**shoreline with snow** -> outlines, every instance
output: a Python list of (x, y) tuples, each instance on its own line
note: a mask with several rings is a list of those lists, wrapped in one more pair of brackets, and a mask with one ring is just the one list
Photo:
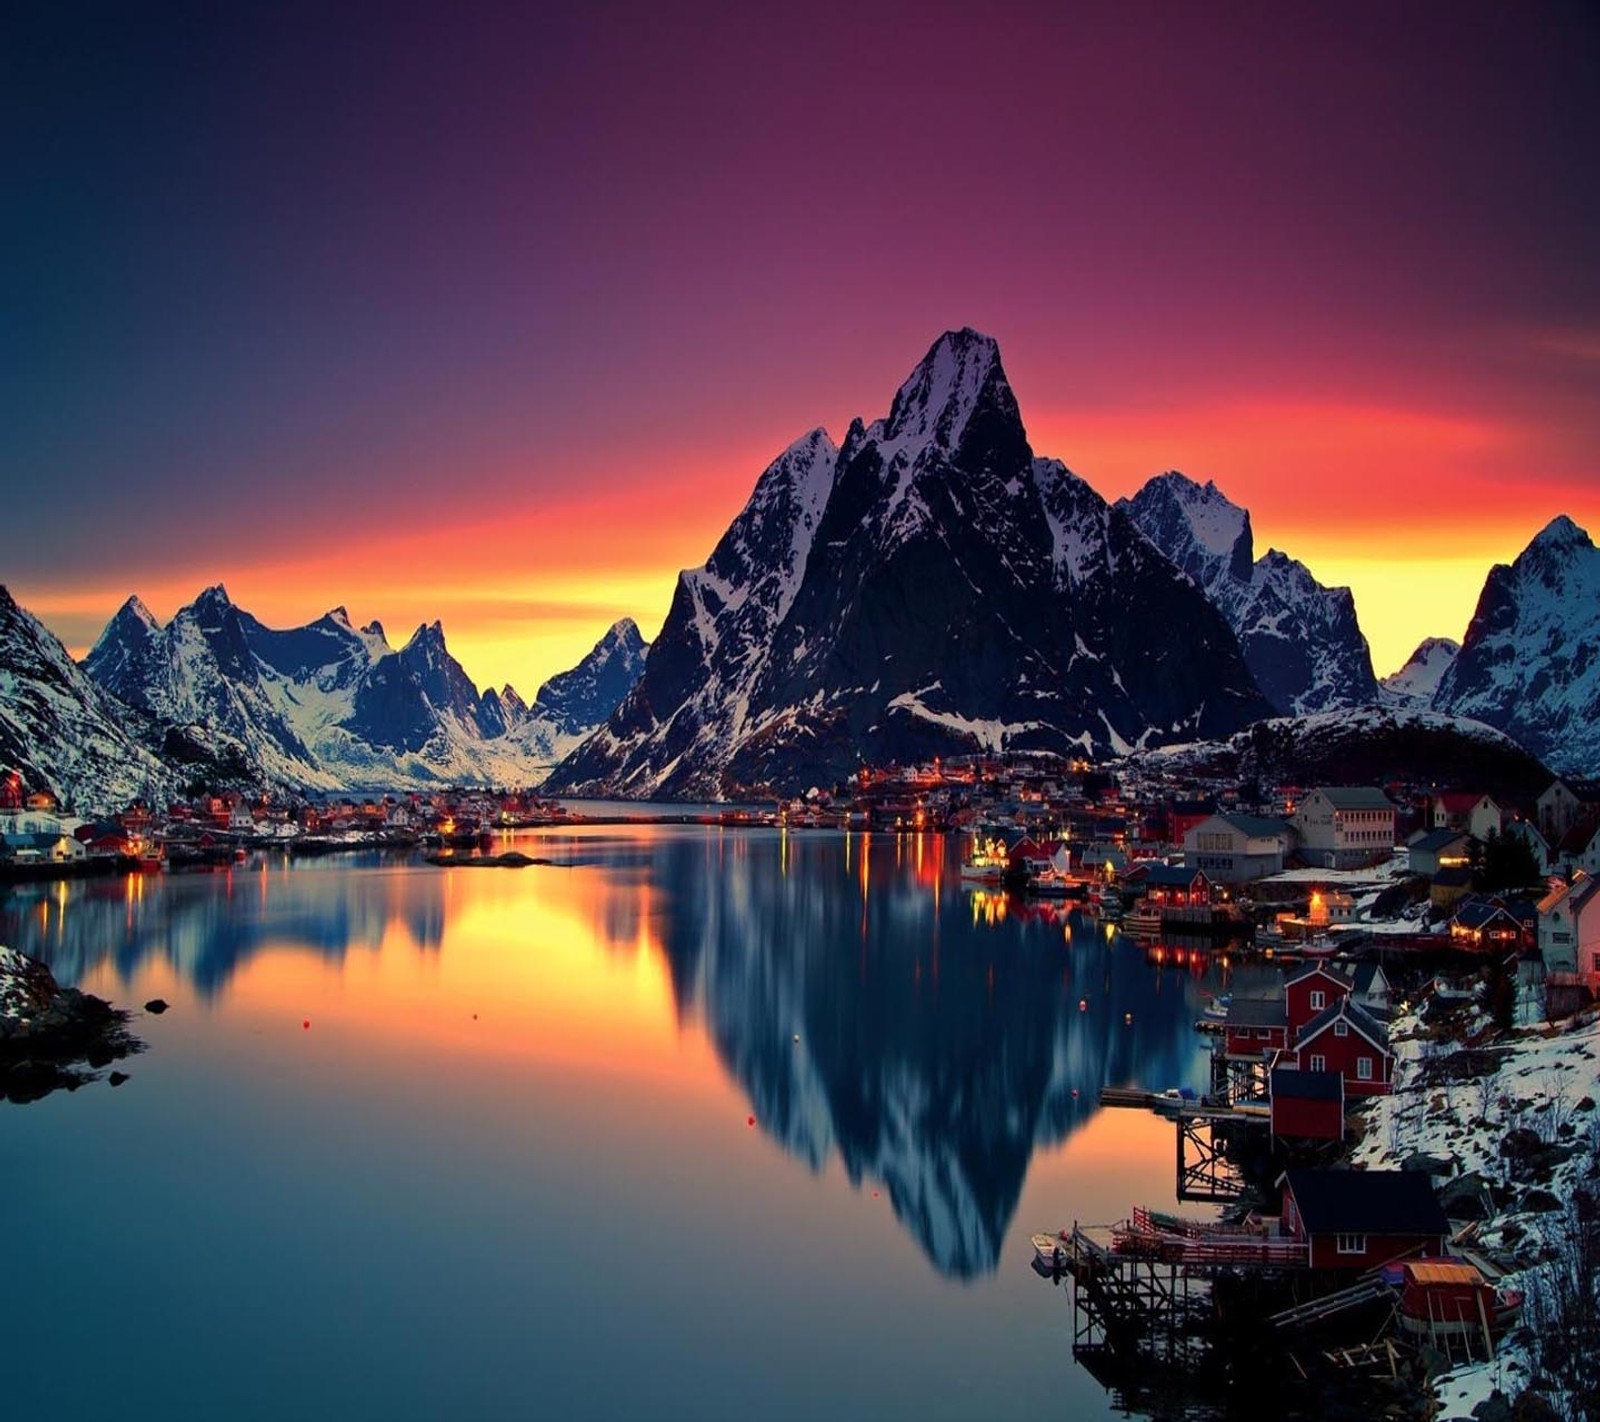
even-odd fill
[[(100, 1079), (100, 1070), (142, 1050), (142, 1043), (127, 1030), (129, 1014), (90, 994), (59, 986), (45, 964), (0, 944), (0, 1100), (20, 1105), (35, 1101), (59, 1089), (72, 1090)], [(126, 1075), (112, 1071), (109, 1084), (119, 1086)]]
[(1501, 1030), (1473, 1003), (1442, 1016), (1412, 1008), (1393, 1019), (1391, 1040), (1396, 1053), (1394, 1093), (1374, 1099), (1362, 1117), (1363, 1135), (1349, 1155), (1351, 1167), (1395, 1170), (1426, 1156), (1442, 1168), (1433, 1173), (1450, 1218), (1472, 1217), (1477, 1225), (1465, 1245), (1497, 1288), (1523, 1292), (1527, 1301), (1522, 1319), (1500, 1344), (1493, 1359), (1447, 1368), (1430, 1381), (1436, 1416), (1442, 1422), (1499, 1414), (1493, 1394), (1524, 1409), (1523, 1394), (1554, 1405), (1553, 1415), (1567, 1415), (1573, 1398), (1542, 1362), (1541, 1324), (1549, 1325), (1550, 1270), (1559, 1268), (1568, 1251), (1575, 1193), (1600, 1191), (1600, 1007), (1593, 1007), (1562, 1023)]

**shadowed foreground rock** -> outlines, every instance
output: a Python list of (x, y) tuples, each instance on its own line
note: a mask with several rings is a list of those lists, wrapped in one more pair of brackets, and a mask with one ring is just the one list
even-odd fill
[(74, 1089), (98, 1078), (99, 1070), (142, 1049), (142, 1044), (127, 1031), (128, 1015), (101, 999), (74, 989), (59, 987), (47, 966), (12, 949), (0, 947), (0, 1099), (21, 1104), (37, 1100), (57, 1089)]

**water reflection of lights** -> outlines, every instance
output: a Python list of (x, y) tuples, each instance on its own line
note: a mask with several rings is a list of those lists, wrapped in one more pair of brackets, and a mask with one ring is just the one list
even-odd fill
[(1005, 922), (1009, 911), (1009, 896), (979, 889), (972, 892), (971, 897), (973, 923), (994, 926)]

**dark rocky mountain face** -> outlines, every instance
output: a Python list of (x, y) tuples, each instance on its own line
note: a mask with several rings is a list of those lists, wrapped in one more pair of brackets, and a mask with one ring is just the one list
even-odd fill
[(839, 778), (859, 765), (989, 748), (1119, 749), (1143, 742), (1230, 731), (1268, 712), (1220, 615), (1121, 514), (1058, 463), (1034, 460), (994, 342), (968, 329), (942, 336), (896, 395), (888, 416), (868, 426), (856, 421), (837, 453), (818, 430), (773, 463), (704, 568), (685, 573), (639, 684), (617, 712), (551, 779), (554, 786), (639, 794), (718, 794), (756, 785), (791, 790)]
[(1590, 776), (1600, 773), (1600, 554), (1585, 531), (1562, 515), (1542, 530), (1512, 564), (1492, 567), (1458, 654), (1440, 679), (1432, 704), (1439, 710), (1484, 721), (1508, 733), (1562, 774)]
[(539, 689), (532, 708), (523, 707), (522, 714), (539, 714), (565, 735), (584, 734), (605, 721), (631, 690), (642, 673), (648, 648), (632, 618), (624, 618), (615, 623), (576, 667), (548, 679)]
[(1118, 501), (1140, 529), (1166, 556), (1196, 582), (1227, 619), (1242, 647), (1247, 665), (1262, 691), (1281, 714), (1298, 714), (1373, 703), (1379, 696), (1368, 649), (1349, 588), (1323, 588), (1304, 565), (1273, 549), (1255, 561), (1249, 512), (1231, 503), (1210, 481), (1204, 487), (1174, 471), (1151, 480), (1131, 498)]

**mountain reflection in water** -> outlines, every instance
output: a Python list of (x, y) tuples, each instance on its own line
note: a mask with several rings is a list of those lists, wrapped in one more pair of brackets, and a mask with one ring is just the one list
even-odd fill
[(232, 978), (257, 956), (306, 949), (336, 964), (353, 950), (449, 955), (456, 926), (474, 906), (493, 901), (515, 953), (539, 953), (540, 942), (518, 941), (518, 905), (559, 899), (589, 931), (592, 952), (608, 955), (660, 952), (681, 1029), (703, 1032), (747, 1096), (759, 1127), (816, 1173), (837, 1153), (851, 1182), (881, 1184), (897, 1217), (942, 1274), (968, 1280), (994, 1271), (1035, 1150), (1060, 1144), (1095, 1113), (1101, 1084), (1135, 1082), (1154, 1088), (1203, 1082), (1203, 1048), (1192, 1027), (1200, 1003), (1197, 977), (1149, 962), (1145, 951), (1083, 916), (974, 895), (958, 883), (955, 843), (928, 837), (691, 829), (525, 835), (521, 846), (562, 866), (452, 872), (368, 855), (301, 863), (273, 859), (220, 873), (41, 886), (0, 898), (0, 939), (46, 959), (64, 981), (78, 982), (109, 965), (124, 982), (151, 960), (167, 964), (205, 1000), (226, 997)]

